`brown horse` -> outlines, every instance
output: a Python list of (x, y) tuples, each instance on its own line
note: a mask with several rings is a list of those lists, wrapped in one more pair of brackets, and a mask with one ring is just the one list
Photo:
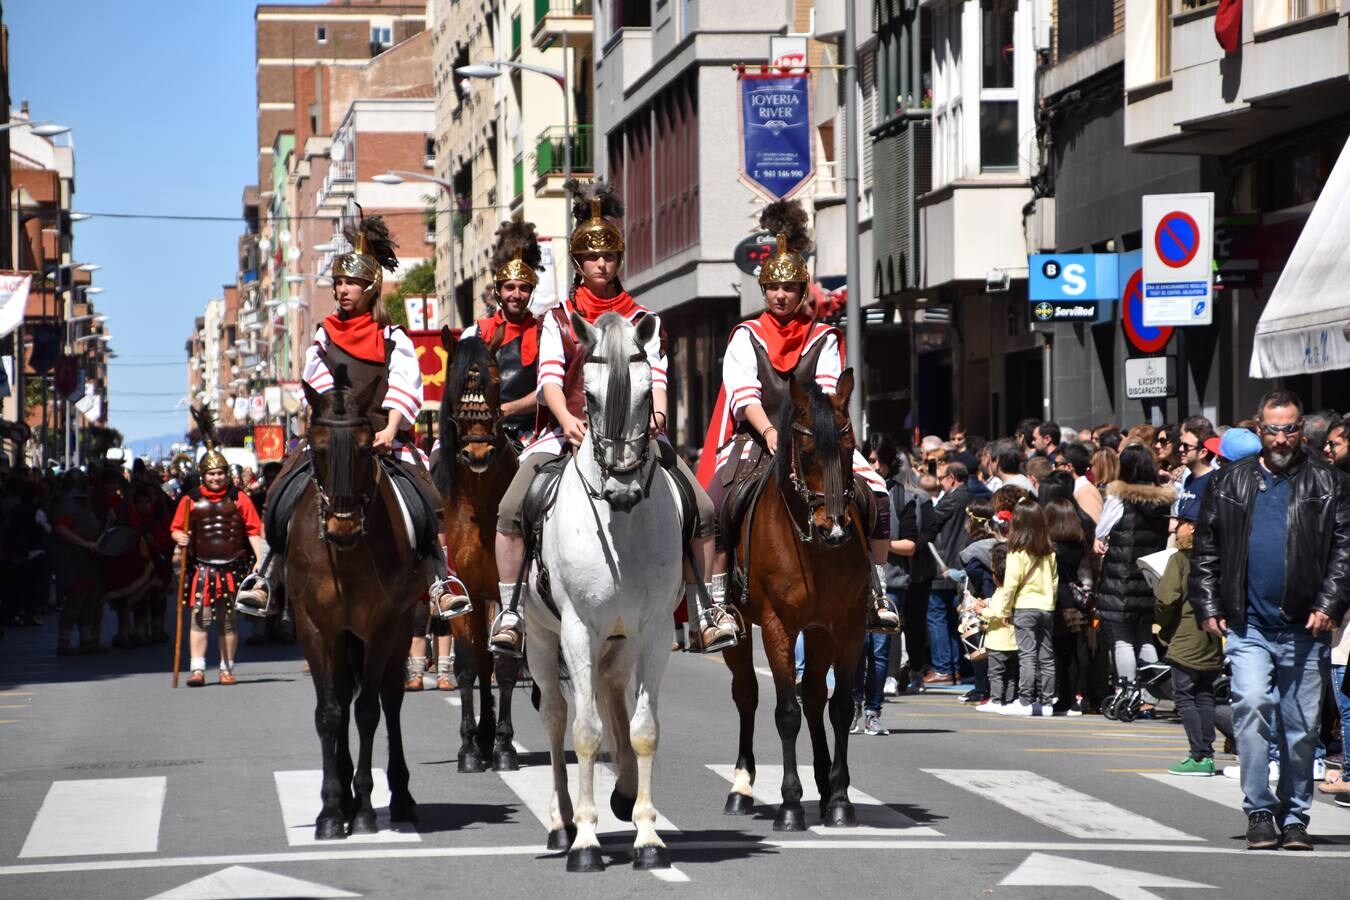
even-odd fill
[[(855, 442), (847, 411), (853, 384), (853, 370), (843, 372), (835, 395), (824, 395), (814, 383), (804, 389), (792, 379), (789, 399), (777, 424), (782, 439), (756, 505), (736, 535), (736, 556), (748, 565), (745, 608), (754, 623), (759, 624), (776, 691), (775, 719), (782, 745), (783, 764), (782, 801), (772, 827), (777, 831), (798, 831), (807, 828), (795, 755), (803, 704), (812, 745), (815, 778), (820, 798), (820, 814), (826, 825), (851, 826), (857, 822), (847, 791), (850, 782), (847, 760), (848, 731), (852, 720), (852, 687), (865, 633), (869, 591), (867, 528), (852, 497), (852, 458)], [(723, 654), (732, 675), (732, 691), (740, 722), (736, 777), (723, 812), (731, 816), (751, 813), (755, 772), (753, 733), (758, 690), (750, 640), (744, 640)], [(794, 643), (804, 630), (806, 657), (800, 704), (795, 690)], [(834, 731), (834, 755), (832, 761), (825, 728), (826, 673), (833, 665), (836, 689), (829, 699), (830, 720)]]
[[(403, 665), (414, 611), (427, 583), (427, 573), (411, 547), (393, 485), (372, 452), (374, 430), (368, 416), (378, 381), (357, 392), (345, 386), (345, 372), (340, 365), (335, 389), (321, 395), (304, 385), (310, 408), (308, 453), (312, 464), (312, 482), (301, 498), (290, 523), (285, 580), (295, 619), (296, 634), (306, 656), (317, 698), (315, 721), (323, 755), (322, 809), (316, 821), (316, 839), (335, 839), (377, 831), (375, 810), (371, 807), (373, 745), (382, 703), (386, 717), (391, 822), (415, 822), (417, 808), (408, 788), (409, 775), (402, 744), (400, 717), (403, 694)], [(359, 739), (358, 759), (354, 767), (347, 738), (353, 698)]]
[[(459, 772), (481, 772), (489, 755), (494, 771), (518, 769), (511, 716), (511, 701), (521, 664), (518, 659), (494, 657), (488, 645), (491, 607), (497, 598), (499, 577), (494, 550), (498, 506), (518, 467), (516, 451), (503, 429), (500, 402), (500, 375), (495, 355), (503, 333), (489, 336), (490, 344), (475, 336), (456, 343), (447, 327), (441, 333), (450, 374), (440, 414), (440, 453), (433, 473), (443, 500), (447, 538), (455, 568), (474, 601), (473, 612), (451, 621), (455, 643), (456, 677), (461, 698), (461, 744), (458, 754)], [(500, 715), (495, 714), (491, 683), (494, 670), (500, 697)], [(482, 713), (475, 719), (474, 686), (478, 687)]]

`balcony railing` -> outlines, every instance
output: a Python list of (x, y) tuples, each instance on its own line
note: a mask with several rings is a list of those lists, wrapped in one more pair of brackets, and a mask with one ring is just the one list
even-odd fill
[(355, 164), (352, 160), (332, 162), (329, 173), (329, 178), (330, 182), (350, 182), (354, 180), (355, 176)]
[(523, 195), (524, 187), (524, 163), (523, 159), (518, 159), (514, 162), (513, 173), (513, 198), (518, 198)]
[(587, 16), (592, 14), (593, 8), (592, 0), (535, 0), (534, 6), (536, 25), (550, 14), (568, 16)]
[[(546, 128), (538, 137), (536, 143), (536, 161), (535, 170), (537, 178), (563, 173), (566, 155), (566, 140), (567, 130), (563, 125)], [(580, 125), (572, 129), (572, 173), (590, 174), (594, 171), (593, 158), (593, 125)]]

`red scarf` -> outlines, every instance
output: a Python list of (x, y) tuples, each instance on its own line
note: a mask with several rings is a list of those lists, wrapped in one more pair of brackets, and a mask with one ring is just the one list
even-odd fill
[(377, 364), (383, 364), (385, 360), (383, 329), (376, 324), (371, 314), (367, 312), (344, 320), (335, 315), (330, 315), (323, 320), (323, 327), (330, 340), (356, 359)]
[(532, 365), (537, 358), (539, 333), (534, 316), (527, 312), (520, 323), (514, 323), (507, 319), (499, 308), (492, 316), (477, 320), (478, 337), (486, 343), (490, 343), (499, 326), (505, 326), (505, 334), (500, 344), (504, 345), (520, 337), (521, 341), (521, 361), (524, 366)]
[(203, 484), (200, 487), (200, 492), (203, 498), (208, 501), (213, 503), (218, 502), (224, 499), (229, 490), (228, 486), (224, 489), (218, 492), (212, 491)]
[(775, 370), (782, 373), (791, 373), (798, 363), (813, 329), (814, 321), (805, 314), (795, 315), (785, 326), (769, 312), (764, 312), (757, 320), (766, 343), (766, 348), (769, 359)]
[(578, 286), (573, 297), (573, 304), (577, 311), (589, 322), (593, 324), (603, 314), (613, 312), (628, 318), (636, 310), (641, 309), (632, 296), (627, 291), (621, 291), (614, 298), (600, 299), (584, 286)]

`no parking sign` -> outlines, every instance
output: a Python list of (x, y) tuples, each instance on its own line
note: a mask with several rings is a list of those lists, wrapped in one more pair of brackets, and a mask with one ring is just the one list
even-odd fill
[(1212, 289), (1214, 217), (1212, 193), (1147, 195), (1142, 199), (1143, 243), (1142, 323), (1151, 326), (1190, 326), (1211, 324), (1213, 312)]

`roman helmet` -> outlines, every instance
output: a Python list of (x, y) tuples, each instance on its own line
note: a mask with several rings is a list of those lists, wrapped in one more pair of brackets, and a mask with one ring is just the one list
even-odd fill
[(778, 200), (768, 205), (761, 214), (760, 221), (761, 228), (776, 237), (776, 250), (761, 264), (758, 280), (762, 291), (771, 283), (798, 283), (809, 285), (811, 276), (802, 254), (810, 251), (813, 245), (808, 225), (808, 216), (800, 202), (795, 200)]
[(197, 464), (198, 475), (204, 475), (209, 471), (219, 469), (227, 472), (230, 464), (218, 447), (214, 416), (209, 408), (203, 405), (199, 407), (192, 407), (191, 413), (198, 427), (203, 442), (207, 448), (205, 453)]
[(498, 227), (491, 265), (494, 273), (494, 283), (499, 286), (507, 280), (523, 281), (535, 287), (538, 283), (538, 268), (542, 261), (542, 254), (537, 239), (533, 223), (516, 220), (509, 220)]
[(366, 281), (368, 285), (362, 297), (373, 305), (373, 299), (379, 296), (383, 276), (382, 269), (392, 272), (397, 270), (399, 262), (394, 251), (397, 245), (392, 239), (382, 217), (378, 215), (367, 217), (362, 214), (357, 224), (344, 229), (344, 237), (353, 250), (335, 255), (330, 272), (331, 278), (348, 277)]
[(622, 256), (625, 249), (623, 233), (612, 220), (621, 219), (624, 213), (623, 204), (612, 184), (599, 180), (583, 183), (571, 178), (563, 187), (573, 196), (572, 212), (576, 224), (569, 241), (569, 248), (574, 268), (580, 272), (579, 254), (596, 252), (613, 252)]

